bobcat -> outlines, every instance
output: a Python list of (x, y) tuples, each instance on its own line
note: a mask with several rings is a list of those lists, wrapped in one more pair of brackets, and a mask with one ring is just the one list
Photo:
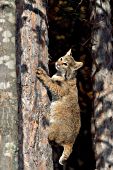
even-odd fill
[(83, 62), (76, 62), (73, 58), (71, 54), (71, 50), (69, 50), (66, 55), (58, 59), (58, 60), (55, 64), (56, 69), (57, 73), (50, 78), (42, 68), (38, 67), (36, 71), (36, 75), (49, 90), (51, 92), (52, 96), (52, 101), (50, 107), (49, 123), (48, 134), (48, 140), (50, 141), (54, 141), (58, 144), (62, 146), (63, 146), (64, 149), (62, 155), (59, 160), (59, 164), (63, 165), (70, 155), (72, 151), (73, 145), (78, 134), (81, 126), (80, 115), (80, 111), (78, 101), (78, 92), (76, 84), (76, 70), (77, 70), (83, 66)]

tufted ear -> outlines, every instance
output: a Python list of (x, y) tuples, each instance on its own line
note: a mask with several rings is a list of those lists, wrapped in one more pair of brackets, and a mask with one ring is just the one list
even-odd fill
[(66, 53), (65, 57), (66, 56), (67, 56), (72, 54), (71, 49)]
[(83, 66), (83, 62), (79, 62), (75, 61), (74, 68), (74, 70), (77, 70)]

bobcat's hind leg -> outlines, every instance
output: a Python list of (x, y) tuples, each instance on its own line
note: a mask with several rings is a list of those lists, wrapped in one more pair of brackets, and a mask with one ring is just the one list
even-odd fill
[(59, 162), (62, 166), (69, 157), (72, 152), (73, 144), (66, 144), (62, 145), (64, 148), (62, 155), (59, 160)]

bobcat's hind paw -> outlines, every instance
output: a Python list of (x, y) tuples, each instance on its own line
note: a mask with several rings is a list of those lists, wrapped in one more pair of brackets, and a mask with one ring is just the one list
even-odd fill
[(62, 165), (64, 165), (65, 164), (67, 159), (65, 159), (62, 155), (59, 160), (59, 164)]

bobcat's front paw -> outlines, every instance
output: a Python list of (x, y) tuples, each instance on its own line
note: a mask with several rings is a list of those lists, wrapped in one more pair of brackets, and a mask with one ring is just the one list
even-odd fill
[(41, 79), (42, 78), (46, 76), (47, 75), (45, 71), (40, 67), (39, 66), (36, 70), (36, 76)]

